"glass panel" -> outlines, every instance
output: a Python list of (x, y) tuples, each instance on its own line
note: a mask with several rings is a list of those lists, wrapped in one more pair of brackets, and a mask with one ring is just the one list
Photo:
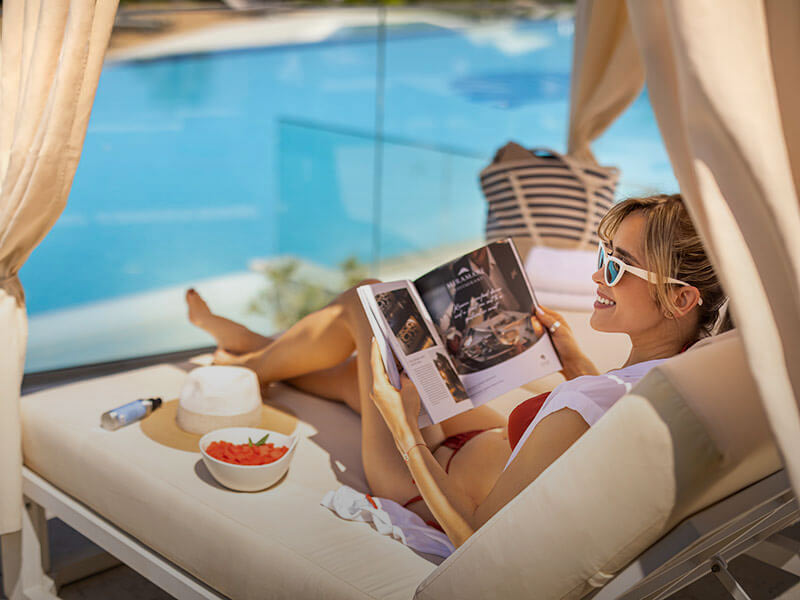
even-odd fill
[[(372, 242), (372, 150), (371, 137), (353, 139), (289, 123), (296, 119), (370, 132), (374, 122), (375, 27), (348, 33), (331, 24), (319, 40), (251, 48), (228, 49), (143, 60), (107, 61), (100, 82), (80, 164), (65, 213), (21, 271), (30, 316), (27, 372), (213, 344), (213, 339), (187, 322), (184, 289), (195, 285), (214, 310), (266, 334), (276, 328), (271, 309), (276, 299), (268, 292), (272, 281), (283, 273), (270, 271), (270, 260), (292, 256), (329, 265), (352, 255), (368, 260)], [(289, 299), (301, 303), (326, 294), (304, 288)], [(151, 17), (177, 23), (183, 15), (174, 10)], [(362, 10), (362, 18), (375, 24), (375, 10)], [(159, 35), (142, 43), (145, 50), (158, 43)], [(218, 37), (211, 28), (205, 41), (213, 45)], [(263, 24), (264, 16), (236, 20)], [(302, 31), (294, 31), (297, 38), (309, 37)]]
[[(238, 15), (174, 10), (148, 12), (141, 31), (116, 31), (114, 44), (129, 47), (111, 52), (100, 82), (80, 164), (65, 213), (21, 271), (30, 317), (27, 372), (213, 344), (212, 338), (187, 322), (184, 291), (194, 285), (215, 311), (265, 334), (280, 330), (352, 282), (369, 274), (385, 278), (412, 277), (483, 242), (486, 206), (478, 182), (478, 174), (507, 140), (565, 151), (572, 38), (572, 18), (512, 18), (482, 4), (480, 19), (470, 15), (468, 4), (456, 10), (390, 7), (384, 29), (374, 7)], [(594, 146), (600, 161), (622, 167), (621, 195), (677, 190), (647, 98), (644, 93)], [(203, 27), (188, 31), (186, 19), (203, 20)], [(157, 30), (153, 21), (179, 26)]]

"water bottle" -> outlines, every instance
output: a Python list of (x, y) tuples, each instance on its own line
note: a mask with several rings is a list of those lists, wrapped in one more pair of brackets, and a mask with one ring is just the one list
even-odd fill
[(104, 413), (101, 417), (101, 425), (104, 429), (111, 430), (115, 430), (134, 422), (142, 419), (158, 408), (162, 403), (162, 399), (160, 398), (139, 399), (116, 408)]

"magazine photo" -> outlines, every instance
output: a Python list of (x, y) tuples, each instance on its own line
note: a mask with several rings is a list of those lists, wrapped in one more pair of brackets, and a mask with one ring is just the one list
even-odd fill
[(442, 265), (413, 281), (407, 280), (366, 285), (359, 288), (359, 296), (381, 350), (383, 360), (392, 381), (399, 381), (397, 366), (405, 370), (419, 392), (423, 411), (419, 422), (438, 422), (491, 400), (517, 387), (561, 369), (561, 363), (547, 331), (542, 330), (537, 334), (532, 321), (537, 304), (518, 254), (511, 240), (502, 240), (479, 248)]
[(423, 321), (423, 317), (413, 301), (408, 290), (404, 289), (399, 289), (377, 294), (375, 297), (378, 305), (392, 332), (397, 338), (403, 350), (404, 354), (409, 355), (436, 345), (430, 331)]
[(509, 245), (499, 244), (480, 248), (447, 265), (441, 267), (417, 280), (415, 284), (454, 361), (459, 374), (473, 373), (491, 367), (532, 347), (540, 337), (534, 331), (530, 317), (533, 313), (535, 306), (519, 264)]

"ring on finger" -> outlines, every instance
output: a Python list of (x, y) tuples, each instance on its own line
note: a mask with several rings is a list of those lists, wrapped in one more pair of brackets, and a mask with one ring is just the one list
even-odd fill
[(556, 331), (561, 325), (560, 321), (556, 320), (549, 328), (550, 334), (554, 334)]

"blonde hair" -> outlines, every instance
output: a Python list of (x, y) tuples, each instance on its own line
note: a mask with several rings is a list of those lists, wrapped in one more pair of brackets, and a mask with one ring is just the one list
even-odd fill
[(598, 235), (605, 244), (609, 242), (625, 217), (634, 212), (645, 214), (644, 237), (645, 268), (656, 274), (656, 284), (650, 287), (650, 293), (659, 308), (671, 314), (678, 309), (668, 292), (674, 284), (667, 283), (667, 278), (672, 277), (685, 282), (698, 289), (703, 302), (699, 307), (699, 320), (695, 340), (733, 328), (733, 324), (727, 309), (727, 298), (708, 257), (700, 237), (695, 229), (682, 198), (679, 194), (667, 195), (663, 194), (640, 198), (630, 198), (614, 205), (603, 218), (598, 227)]

